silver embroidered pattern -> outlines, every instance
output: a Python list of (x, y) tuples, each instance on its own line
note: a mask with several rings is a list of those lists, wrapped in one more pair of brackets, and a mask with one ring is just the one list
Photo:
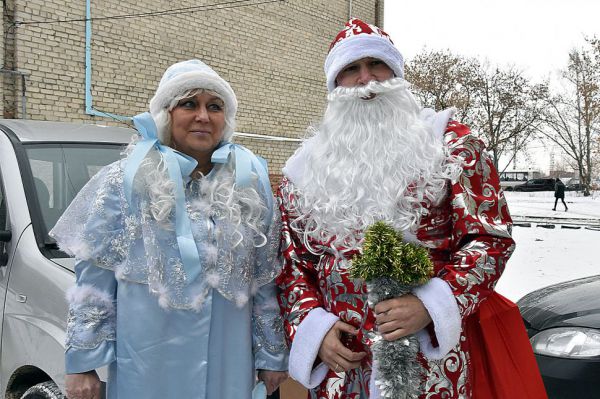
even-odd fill
[(105, 341), (113, 341), (116, 339), (115, 328), (116, 319), (114, 305), (110, 305), (93, 301), (70, 306), (67, 323), (67, 331), (66, 346), (78, 349), (92, 349), (96, 348)]
[[(179, 258), (179, 250), (175, 231), (158, 223), (151, 214), (148, 194), (134, 190), (132, 201), (137, 204), (134, 214), (126, 199), (123, 186), (125, 159), (107, 166), (91, 179), (71, 205), (73, 209), (66, 213), (52, 233), (64, 250), (81, 260), (89, 260), (96, 266), (113, 271), (119, 280), (149, 285), (149, 291), (161, 297), (161, 303), (176, 309), (200, 310), (198, 304), (203, 303), (210, 291), (206, 281), (208, 275), (219, 275), (215, 289), (227, 299), (241, 306), (247, 302), (255, 290), (274, 279), (282, 267), (276, 258), (279, 242), (279, 213), (275, 210), (269, 231), (263, 227), (262, 233), (269, 239), (265, 245), (258, 247), (254, 245), (261, 242), (257, 234), (245, 225), (234, 227), (225, 214), (216, 211), (202, 191), (203, 181), (192, 180), (185, 189), (187, 209), (200, 258), (201, 273), (195, 281), (187, 281), (187, 276)], [(202, 179), (220, 178), (224, 175), (213, 174)], [(223, 169), (222, 173), (233, 173)], [(238, 230), (244, 234), (241, 238)]]
[(255, 345), (255, 352), (264, 349), (271, 353), (276, 354), (287, 350), (287, 346), (285, 340), (283, 325), (283, 320), (277, 311), (276, 313), (264, 314), (254, 314), (254, 328), (258, 341)]

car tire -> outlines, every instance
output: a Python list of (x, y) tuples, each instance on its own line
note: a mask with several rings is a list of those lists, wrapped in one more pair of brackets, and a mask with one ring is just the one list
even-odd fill
[(20, 399), (66, 399), (66, 396), (64, 396), (56, 384), (52, 381), (46, 381), (35, 385), (31, 387), (22, 395)]

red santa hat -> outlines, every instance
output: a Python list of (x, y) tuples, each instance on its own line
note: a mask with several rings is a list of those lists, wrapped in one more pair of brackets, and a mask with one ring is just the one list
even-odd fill
[(385, 62), (393, 71), (396, 77), (403, 77), (404, 60), (401, 54), (395, 46), (387, 33), (375, 26), (364, 22), (356, 18), (352, 18), (346, 24), (344, 29), (340, 31), (331, 44), (329, 49), (324, 68), (327, 80), (327, 87), (330, 92), (336, 88), (336, 77), (343, 68), (353, 62), (366, 57), (371, 57), (379, 59)]

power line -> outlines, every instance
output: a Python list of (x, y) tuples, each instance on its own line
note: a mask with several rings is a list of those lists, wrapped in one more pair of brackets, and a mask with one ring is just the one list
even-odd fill
[[(160, 16), (175, 15), (215, 10), (228, 9), (260, 5), (278, 2), (284, 2), (287, 0), (267, 0), (251, 3), (250, 0), (236, 0), (210, 5), (196, 6), (172, 9), (139, 13), (87, 18), (81, 18), (56, 20), (50, 19), (38, 21), (15, 21), (13, 25), (17, 27), (24, 25), (43, 25), (63, 23), (85, 22), (90, 21), (113, 20), (137, 18), (143, 18)], [(248, 3), (250, 4), (239, 4), (241, 3)]]

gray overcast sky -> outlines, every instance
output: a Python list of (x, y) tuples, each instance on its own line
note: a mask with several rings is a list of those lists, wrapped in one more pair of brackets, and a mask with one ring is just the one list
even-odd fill
[(600, 37), (600, 0), (505, 0), (501, 1), (479, 0), (425, 0), (419, 1), (385, 0), (384, 27), (406, 59), (411, 59), (425, 47), (429, 49), (449, 49), (456, 53), (481, 58), (487, 57), (493, 64), (513, 64), (519, 67), (534, 79), (547, 77), (549, 73), (565, 66), (568, 52), (574, 46), (580, 46), (584, 40), (584, 35)]
[[(600, 36), (600, 0), (453, 0), (425, 0), (419, 1), (385, 0), (384, 28), (408, 61), (425, 48), (432, 50), (449, 49), (455, 53), (482, 59), (486, 58), (493, 64), (507, 65), (512, 64), (524, 71), (535, 81), (544, 79), (566, 65), (569, 50), (584, 43), (584, 36)], [(551, 153), (558, 155), (560, 151), (552, 145), (543, 147), (538, 144), (530, 148), (531, 160), (536, 168), (547, 172)], [(520, 158), (518, 162), (522, 168), (531, 161)]]

